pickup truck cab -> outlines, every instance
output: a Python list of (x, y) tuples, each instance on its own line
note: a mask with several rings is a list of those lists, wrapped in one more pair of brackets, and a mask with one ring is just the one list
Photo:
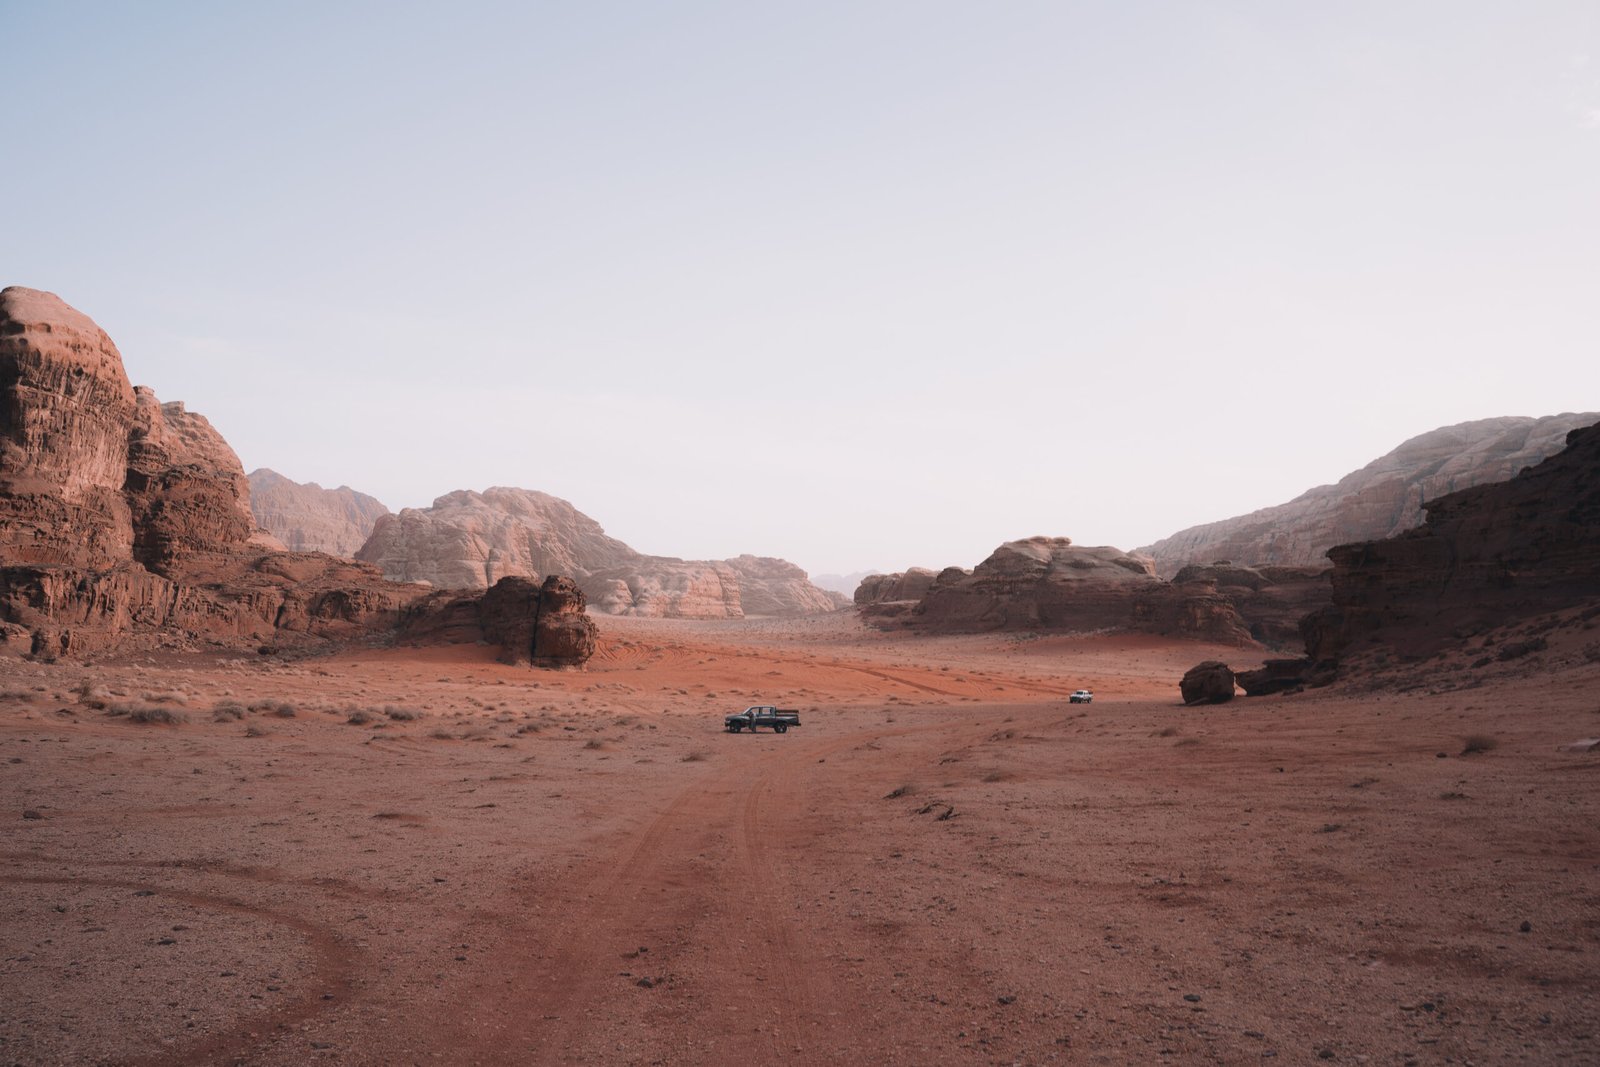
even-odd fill
[(1072, 693), (1069, 698), (1069, 703), (1076, 704), (1087, 704), (1092, 702), (1092, 692), (1087, 689), (1081, 689)]
[(728, 732), (737, 733), (747, 730), (754, 732), (759, 726), (769, 726), (777, 733), (785, 733), (789, 727), (801, 725), (798, 710), (776, 708), (772, 706), (751, 706), (742, 712), (725, 715), (725, 728)]

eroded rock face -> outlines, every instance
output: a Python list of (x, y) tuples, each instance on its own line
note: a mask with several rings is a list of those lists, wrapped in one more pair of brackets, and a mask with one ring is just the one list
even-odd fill
[(877, 604), (920, 600), (929, 592), (937, 576), (931, 569), (913, 567), (904, 572), (869, 575), (862, 580), (854, 592), (853, 601), (858, 607)]
[(627, 562), (639, 556), (625, 544), (607, 536), (599, 524), (563, 500), (541, 492), (495, 486), (483, 492), (459, 491), (437, 498), (429, 509), (410, 508), (379, 518), (367, 543), (355, 554), (358, 559), (378, 565), (391, 580), (429, 583), (439, 589), (486, 589), (503, 577), (552, 574), (581, 575)]
[(600, 525), (565, 501), (536, 491), (498, 487), (483, 492), (461, 491), (438, 498), (429, 509), (408, 509), (379, 519), (357, 558), (380, 565), (391, 580), (425, 582), (441, 588), (484, 589), (506, 576), (569, 575), (577, 580), (596, 610), (610, 614), (706, 619), (743, 617), (748, 614), (790, 616), (838, 609), (843, 601), (811, 584), (803, 570), (784, 560), (746, 555), (723, 561), (686, 560), (646, 555), (605, 534)]
[(1567, 432), (1600, 421), (1598, 413), (1566, 414), (1537, 418), (1513, 417), (1481, 420), (1445, 427), (1410, 439), (1391, 452), (1333, 484), (1312, 489), (1288, 503), (1181, 531), (1141, 550), (1155, 558), (1159, 573), (1173, 576), (1185, 565), (1223, 559), (1246, 565), (1326, 566), (1325, 553), (1336, 545), (1387, 538), (1420, 525), (1429, 503), (1461, 489), (1505, 480), (1563, 449)]
[(1180, 691), (1185, 705), (1225, 703), (1233, 699), (1235, 691), (1235, 675), (1227, 665), (1219, 661), (1212, 660), (1203, 662), (1192, 668), (1184, 675), (1180, 683)]
[(1234, 643), (1249, 643), (1251, 638), (1228, 598), (1212, 591), (1180, 588), (1155, 576), (1151, 561), (1110, 547), (1081, 547), (1064, 538), (1037, 537), (1004, 544), (969, 574), (953, 567), (941, 572), (907, 620), (914, 626), (944, 632), (978, 632), (990, 630), (1076, 631), (1127, 630), (1198, 637)]
[(317, 551), (351, 559), (367, 541), (377, 521), (391, 511), (377, 499), (344, 486), (328, 490), (315, 483), (298, 483), (270, 469), (262, 468), (248, 474), (250, 507), (259, 526), (279, 539), (291, 551)]
[(744, 554), (724, 561), (739, 575), (740, 605), (744, 615), (765, 616), (792, 616), (830, 612), (846, 605), (845, 599), (813, 585), (804, 569), (783, 559)]
[(1292, 567), (1270, 566), (1256, 568), (1221, 561), (1211, 564), (1185, 566), (1173, 580), (1173, 584), (1188, 592), (1218, 594), (1230, 600), (1253, 640), (1272, 648), (1297, 651), (1303, 643), (1299, 622), (1309, 613), (1320, 609), (1328, 603), (1330, 592), (1327, 567)]
[(56, 563), (87, 567), (109, 567), (128, 557), (133, 541), (132, 521), (123, 491), (136, 400), (115, 345), (97, 325), (52, 294), (19, 287), (0, 290), (0, 556), (7, 564)]
[(51, 294), (11, 287), (0, 294), (0, 651), (52, 658), (126, 647), (238, 648), (267, 643), (346, 640), (388, 631), (423, 590), (385, 581), (375, 568), (326, 556), (286, 552), (254, 526), (247, 480), (233, 451), (205, 419), (177, 404), (161, 404), (149, 390), (130, 387), (115, 345), (90, 320)]
[(548, 668), (581, 667), (594, 654), (598, 631), (585, 612), (584, 596), (572, 579), (553, 575), (540, 583), (524, 576), (507, 576), (485, 592), (464, 595), (444, 591), (428, 594), (411, 606), (402, 624), (402, 637), (420, 644), (467, 643), (483, 640), (500, 646), (499, 660), (506, 663)]
[(1390, 539), (1338, 546), (1330, 551), (1332, 606), (1304, 621), (1307, 651), (1318, 662), (1336, 661), (1355, 645), (1384, 644), (1406, 654), (1420, 654), (1460, 638), (1537, 614), (1556, 611), (1600, 599), (1600, 424), (1569, 432), (1566, 449), (1506, 482), (1462, 490), (1431, 502), (1425, 525)]
[(599, 609), (609, 614), (664, 618), (721, 619), (744, 617), (740, 573), (727, 563), (690, 561), (659, 557), (640, 557), (629, 562), (585, 575), (578, 581)]

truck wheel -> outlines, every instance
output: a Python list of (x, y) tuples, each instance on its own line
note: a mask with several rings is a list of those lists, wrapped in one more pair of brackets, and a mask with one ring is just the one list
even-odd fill
[(727, 728), (730, 732), (739, 733), (742, 728), (742, 724), (738, 723), (730, 723)]
[(785, 733), (788, 728), (786, 724), (780, 724), (775, 724), (774, 729), (776, 733)]

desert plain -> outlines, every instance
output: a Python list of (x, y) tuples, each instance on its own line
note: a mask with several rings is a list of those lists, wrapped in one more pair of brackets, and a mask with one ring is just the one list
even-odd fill
[[(1183, 708), (1175, 683), (1191, 664), (1213, 655), (1244, 667), (1241, 649), (1147, 635), (926, 635), (873, 631), (847, 611), (790, 620), (699, 621), (607, 617), (587, 669), (550, 671), (500, 664), (486, 645), (358, 647), (323, 655), (150, 652), (71, 662), (0, 661), (0, 880), (0, 1063), (350, 1064), (1525, 1063), (1600, 1062), (1600, 753), (1563, 747), (1600, 733), (1600, 673), (1592, 620), (1555, 626), (1537, 672), (1512, 660), (1464, 673), (1466, 650), (1319, 690)], [(756, 702), (799, 708), (803, 726), (786, 734), (726, 734), (721, 716)]]

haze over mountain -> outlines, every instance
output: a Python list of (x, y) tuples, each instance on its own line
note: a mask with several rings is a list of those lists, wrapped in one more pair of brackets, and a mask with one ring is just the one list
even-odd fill
[(249, 473), (250, 504), (255, 520), (292, 550), (324, 552), (351, 559), (366, 541), (379, 518), (391, 512), (380, 500), (342, 485), (335, 489), (325, 489), (315, 483), (298, 483), (270, 469), (260, 468)]

